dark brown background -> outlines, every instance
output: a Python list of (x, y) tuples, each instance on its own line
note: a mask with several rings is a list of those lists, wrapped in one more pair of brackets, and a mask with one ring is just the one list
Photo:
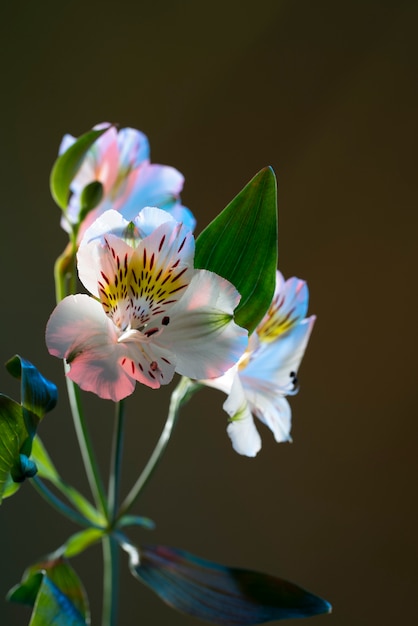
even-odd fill
[[(301, 393), (293, 399), (293, 445), (275, 445), (269, 432), (262, 428), (263, 449), (254, 461), (234, 454), (225, 431), (222, 394), (207, 390), (189, 404), (157, 474), (136, 510), (158, 522), (155, 533), (134, 532), (135, 539), (174, 545), (223, 562), (266, 571), (289, 578), (331, 600), (334, 614), (310, 619), (310, 624), (399, 626), (416, 622), (417, 565), (416, 264), (417, 213), (416, 193), (418, 5), (414, 0), (298, 1), (127, 2), (49, 1), (2, 4), (0, 15), (1, 113), (0, 128), (1, 169), (1, 361), (17, 352), (36, 363), (45, 374), (59, 383), (62, 404), (42, 422), (41, 433), (63, 475), (82, 487), (83, 473), (66, 407), (61, 364), (47, 354), (43, 337), (45, 323), (54, 305), (52, 263), (65, 244), (58, 211), (48, 193), (48, 175), (63, 133), (79, 134), (104, 119), (139, 128), (150, 137), (153, 162), (175, 165), (186, 177), (183, 199), (198, 217), (198, 230), (208, 223), (260, 168), (271, 163), (278, 177), (280, 218), (280, 268), (286, 274), (307, 279), (311, 293), (310, 311), (319, 316), (301, 372)], [(26, 565), (61, 544), (75, 528), (48, 509), (27, 483), (17, 496), (5, 502), (0, 511), (1, 546), (0, 595), (19, 579)], [(128, 489), (143, 464), (163, 424), (168, 393), (139, 388), (129, 402), (124, 490)], [(172, 612), (135, 580), (123, 572), (121, 626), (191, 625), (196, 621)], [(96, 548), (73, 561), (91, 596), (94, 626), (100, 622), (101, 552)], [(89, 401), (91, 430), (100, 441), (100, 462), (107, 458), (112, 417), (109, 404)], [(9, 626), (28, 624), (28, 611), (0, 602), (0, 623)], [(18, 388), (3, 369), (0, 380), (2, 391), (17, 396)]]

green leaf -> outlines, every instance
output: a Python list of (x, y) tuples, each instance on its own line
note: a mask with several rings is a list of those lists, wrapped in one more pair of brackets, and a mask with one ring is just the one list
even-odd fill
[(55, 624), (62, 626), (84, 626), (90, 623), (89, 608), (86, 594), (79, 578), (67, 561), (61, 557), (43, 561), (29, 567), (24, 574), (22, 582), (9, 591), (7, 597), (8, 601), (29, 605), (34, 607), (31, 619), (30, 626), (48, 626)]
[(134, 550), (131, 551), (130, 566), (133, 575), (148, 586), (152, 590), (167, 604), (178, 611), (214, 624), (225, 626), (251, 626), (271, 621), (312, 616), (331, 612), (331, 606), (327, 601), (284, 579), (251, 570), (229, 567), (205, 560), (185, 551), (163, 546), (144, 546), (140, 551), (139, 560)]
[[(8, 495), (11, 495), (9, 487), (11, 478), (16, 482), (22, 482), (25, 477), (25, 468), (22, 464), (21, 450), (26, 449), (30, 446), (31, 436), (28, 431), (24, 417), (22, 406), (6, 396), (0, 394), (0, 504), (5, 490), (8, 486)], [(27, 458), (24, 454), (23, 460)]]
[(49, 480), (83, 515), (95, 525), (105, 527), (107, 522), (105, 517), (80, 493), (73, 487), (65, 482), (60, 476), (46, 450), (38, 435), (33, 441), (31, 458), (36, 462), (38, 470), (38, 475), (42, 478)]
[(6, 363), (6, 367), (10, 374), (16, 378), (21, 380), (21, 402), (22, 406), (40, 419), (55, 407), (57, 402), (57, 388), (55, 384), (45, 378), (32, 363), (16, 354)]
[(36, 599), (29, 626), (49, 626), (53, 625), (62, 626), (86, 626), (88, 623), (77, 610), (75, 607), (53, 582), (46, 576), (44, 576)]
[(0, 394), (0, 504), (3, 497), (12, 495), (16, 490), (11, 487), (11, 480), (18, 483), (29, 477), (33, 477), (37, 471), (36, 464), (30, 458), (32, 447), (32, 443), (38, 425), (44, 414), (55, 406), (57, 399), (57, 389), (55, 385), (43, 377), (34, 365), (17, 355), (7, 362), (6, 366), (11, 375), (21, 380), (21, 403), (19, 404), (6, 396)]
[(70, 185), (82, 163), (87, 152), (99, 137), (110, 128), (110, 124), (108, 127), (89, 131), (81, 136), (62, 154), (57, 159), (52, 169), (50, 177), (50, 187), (53, 198), (60, 208), (66, 211), (68, 204), (70, 189)]
[(93, 181), (84, 187), (80, 199), (81, 205), (80, 218), (80, 222), (85, 218), (87, 214), (97, 206), (101, 201), (103, 197), (103, 186), (101, 182), (97, 181)]
[(76, 556), (95, 543), (99, 542), (106, 531), (100, 529), (90, 528), (76, 533), (69, 538), (62, 547), (62, 555), (69, 558)]
[(154, 530), (156, 526), (154, 521), (149, 518), (141, 516), (131, 515), (124, 515), (118, 522), (117, 527), (121, 528), (129, 526), (139, 526), (147, 529), (148, 530)]
[(212, 271), (230, 281), (237, 289), (241, 295), (241, 300), (235, 312), (235, 321), (251, 333), (264, 316), (272, 300), (275, 288), (277, 261), (277, 206), (276, 179), (272, 169), (268, 167), (260, 171), (228, 205), (200, 234), (196, 242), (195, 267)]

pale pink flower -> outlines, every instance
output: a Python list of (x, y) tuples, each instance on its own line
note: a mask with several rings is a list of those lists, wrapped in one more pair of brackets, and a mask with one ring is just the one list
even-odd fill
[(211, 271), (193, 269), (194, 239), (192, 233), (182, 224), (177, 222), (165, 211), (147, 207), (130, 223), (114, 210), (107, 211), (95, 221), (85, 233), (77, 255), (79, 278), (91, 295), (80, 294), (66, 297), (54, 310), (47, 324), (46, 341), (49, 353), (66, 360), (69, 367), (68, 376), (83, 389), (95, 393), (101, 397), (117, 401), (133, 393), (136, 380), (154, 389), (170, 382), (175, 372), (194, 378), (211, 378), (220, 376), (237, 362), (247, 345), (247, 331), (235, 324), (232, 316), (240, 297), (234, 286)]

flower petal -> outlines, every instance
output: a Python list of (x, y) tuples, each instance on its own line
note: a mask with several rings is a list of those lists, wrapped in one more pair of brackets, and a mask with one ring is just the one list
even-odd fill
[(261, 438), (255, 426), (248, 402), (238, 374), (234, 378), (231, 390), (229, 395), (223, 406), (224, 410), (230, 415), (232, 421), (228, 424), (227, 431), (235, 451), (242, 455), (253, 457), (258, 453), (261, 448)]
[(129, 220), (133, 219), (144, 206), (154, 206), (164, 209), (166, 205), (172, 206), (173, 201), (178, 200), (184, 181), (183, 175), (174, 167), (154, 164), (148, 164), (139, 168), (136, 172), (130, 195), (119, 209), (125, 218)]
[(176, 360), (175, 355), (157, 345), (153, 345), (150, 338), (146, 338), (142, 333), (132, 330), (121, 336), (119, 341), (124, 343), (126, 355), (120, 361), (122, 368), (131, 376), (141, 383), (155, 389), (160, 387), (163, 384), (168, 384), (174, 376)]
[(123, 169), (134, 169), (149, 159), (150, 153), (149, 141), (145, 134), (138, 130), (127, 127), (119, 130), (117, 137), (117, 142), (119, 153), (119, 166)]
[(103, 398), (117, 401), (131, 394), (135, 386), (135, 382), (118, 363), (125, 355), (126, 349), (123, 343), (118, 343), (118, 338), (114, 324), (104, 313), (100, 303), (86, 295), (67, 296), (59, 303), (53, 312), (48, 322), (46, 330), (46, 341), (49, 352), (53, 355), (65, 359), (70, 367), (68, 376), (84, 390), (93, 392)]
[(160, 337), (155, 339), (177, 356), (177, 372), (194, 379), (214, 378), (223, 374), (238, 361), (245, 350), (247, 343), (247, 331), (233, 322), (233, 312), (239, 301), (240, 296), (233, 285), (226, 280), (211, 272), (204, 270), (195, 270), (195, 274), (181, 299), (170, 311), (170, 322)]
[(316, 317), (312, 315), (293, 327), (289, 332), (270, 343), (262, 345), (252, 356), (247, 366), (241, 371), (241, 377), (246, 388), (251, 388), (252, 384), (260, 390), (260, 385), (276, 384), (284, 393), (292, 393), (294, 386), (294, 377), (292, 373), (296, 374), (298, 370), (306, 348)]
[(289, 279), (285, 282), (281, 273), (277, 270), (276, 277), (276, 285), (275, 292), (272, 303), (266, 315), (257, 328), (257, 332), (261, 341), (269, 342), (274, 341), (288, 331), (305, 317), (307, 313), (309, 298), (308, 288), (306, 282), (297, 278), (293, 277)]

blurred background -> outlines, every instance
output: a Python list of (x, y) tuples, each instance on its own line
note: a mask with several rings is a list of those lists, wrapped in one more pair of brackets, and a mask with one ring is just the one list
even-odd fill
[[(182, 200), (198, 217), (198, 233), (264, 165), (272, 165), (278, 178), (279, 216), (279, 265), (286, 277), (296, 275), (309, 281), (311, 311), (318, 319), (300, 373), (301, 393), (292, 399), (294, 444), (275, 444), (270, 432), (262, 427), (263, 449), (254, 460), (233, 453), (227, 434), (222, 393), (205, 389), (188, 404), (160, 467), (135, 510), (156, 520), (157, 531), (133, 531), (134, 541), (172, 545), (224, 563), (268, 572), (292, 580), (331, 601), (334, 614), (310, 619), (312, 625), (358, 626), (412, 624), (418, 613), (415, 600), (418, 581), (417, 514), (417, 463), (416, 304), (416, 261), (417, 217), (416, 194), (418, 4), (413, 0), (292, 1), (282, 0), (119, 2), (29, 0), (2, 4), (0, 26), (1, 98), (0, 102), (1, 190), (0, 269), (2, 276), (0, 357), (3, 362), (17, 352), (33, 362), (60, 387), (61, 403), (42, 423), (40, 433), (62, 475), (83, 490), (85, 479), (66, 403), (61, 362), (47, 355), (43, 329), (54, 306), (53, 263), (67, 242), (59, 223), (60, 215), (49, 194), (48, 179), (63, 133), (78, 135), (104, 120), (140, 129), (150, 137), (152, 162), (176, 166), (186, 177)], [(0, 623), (9, 626), (28, 624), (30, 611), (2, 600), (8, 589), (19, 580), (26, 566), (59, 546), (76, 528), (49, 509), (28, 483), (0, 508)], [(157, 392), (139, 387), (129, 401), (123, 489), (126, 493), (148, 457), (164, 423), (170, 388)], [(128, 573), (123, 555), (120, 626), (192, 626), (197, 621), (173, 612)], [(100, 623), (102, 566), (99, 546), (72, 561), (90, 596), (93, 625)], [(89, 424), (104, 470), (109, 453), (113, 416), (111, 404), (89, 397)], [(18, 398), (19, 387), (3, 368), (0, 372), (1, 391)]]

